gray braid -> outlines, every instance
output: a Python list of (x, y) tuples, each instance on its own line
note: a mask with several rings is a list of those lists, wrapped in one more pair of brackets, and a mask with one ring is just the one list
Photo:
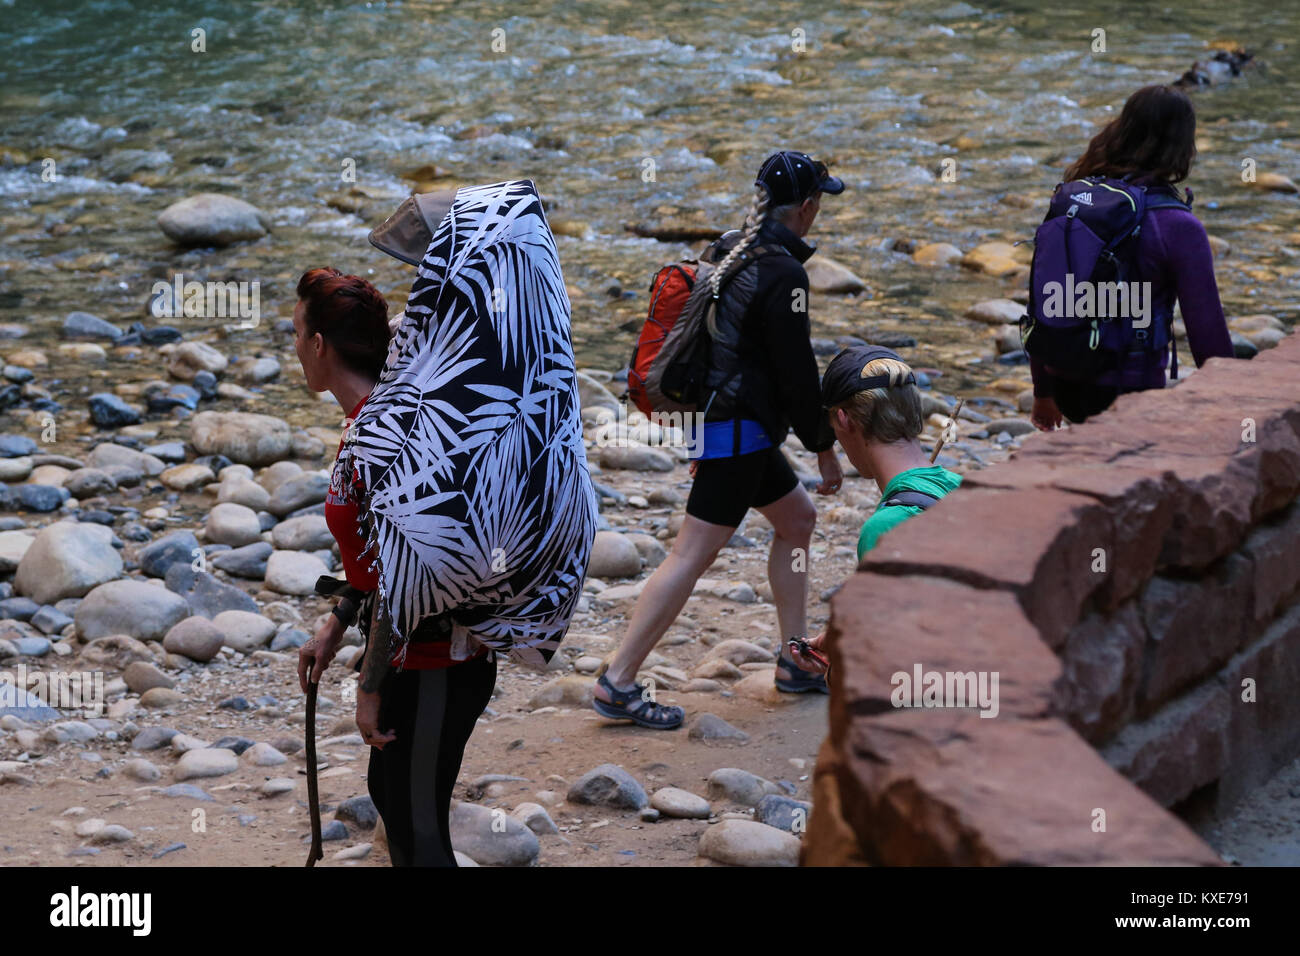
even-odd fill
[(769, 195), (765, 187), (756, 184), (754, 197), (748, 214), (745, 221), (744, 230), (740, 239), (709, 276), (710, 287), (714, 297), (718, 295), (720, 283), (729, 268), (750, 248), (756, 243), (758, 234), (767, 215), (769, 204)]

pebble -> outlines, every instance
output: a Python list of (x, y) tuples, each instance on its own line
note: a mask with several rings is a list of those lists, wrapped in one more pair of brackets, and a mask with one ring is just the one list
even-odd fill
[(124, 766), (125, 772), (134, 779), (146, 783), (158, 780), (161, 776), (161, 770), (150, 761), (140, 758), (129, 760)]
[(540, 851), (537, 835), (522, 822), (501, 810), (461, 801), (452, 806), (450, 818), (450, 835), (454, 848), (468, 856), (480, 865), (507, 866), (531, 866), (537, 861)]
[(190, 607), (184, 598), (162, 587), (131, 579), (110, 581), (93, 589), (77, 607), (74, 617), (78, 635), (88, 641), (111, 635), (127, 635), (140, 640), (161, 640), (172, 626), (190, 615)]
[(699, 855), (703, 858), (733, 866), (797, 866), (801, 844), (798, 838), (781, 830), (754, 821), (727, 819), (705, 830), (699, 841)]
[(258, 742), (244, 751), (242, 756), (245, 761), (255, 766), (262, 767), (276, 766), (287, 762), (288, 758), (268, 743)]
[(722, 741), (743, 743), (749, 741), (749, 735), (716, 715), (706, 712), (697, 716), (691, 724), (688, 734), (690, 739), (706, 741)]
[(806, 832), (808, 819), (812, 809), (811, 804), (778, 794), (768, 794), (759, 801), (755, 809), (755, 820), (788, 832), (797, 834)]
[(203, 802), (214, 802), (213, 797), (196, 785), (185, 783), (178, 783), (167, 786), (160, 791), (163, 796), (196, 800)]
[(260, 793), (265, 797), (272, 797), (293, 791), (296, 787), (296, 783), (293, 779), (284, 777), (275, 777), (267, 780), (260, 788)]
[(650, 801), (651, 807), (667, 817), (693, 819), (708, 819), (712, 813), (709, 802), (704, 798), (683, 789), (672, 787), (666, 787), (656, 790)]
[(156, 688), (175, 688), (175, 681), (153, 664), (142, 661), (135, 661), (127, 666), (122, 675), (127, 687), (134, 693), (143, 694), (147, 691)]
[(341, 820), (350, 821), (362, 829), (372, 829), (377, 825), (379, 818), (377, 810), (371, 798), (367, 793), (341, 801), (336, 811), (336, 817)]
[(779, 787), (772, 782), (744, 770), (736, 768), (721, 768), (712, 772), (708, 779), (708, 797), (713, 800), (723, 800), (745, 806), (755, 807), (766, 795), (779, 792)]
[(204, 778), (220, 776), (235, 772), (238, 768), (238, 759), (235, 753), (229, 750), (204, 748), (186, 751), (181, 757), (174, 770), (174, 777), (179, 782), (197, 778)]
[(613, 531), (598, 531), (595, 536), (587, 572), (587, 576), (596, 578), (617, 577), (633, 577), (640, 573), (642, 565), (641, 555), (633, 541), (623, 534)]
[(30, 596), (38, 605), (53, 604), (68, 597), (80, 597), (120, 576), (124, 566), (121, 556), (113, 545), (114, 536), (111, 530), (100, 525), (59, 520), (40, 531), (22, 556), (14, 580), (15, 587), (20, 593)]
[(225, 641), (224, 633), (207, 618), (196, 615), (179, 622), (168, 631), (163, 640), (163, 647), (169, 652), (182, 655), (192, 660), (203, 663), (211, 661), (219, 652)]
[(329, 573), (329, 569), (314, 555), (306, 552), (286, 551), (281, 550), (272, 552), (267, 561), (265, 584), (271, 590), (285, 594), (304, 596), (315, 594), (315, 582), (321, 576)]
[(526, 802), (516, 807), (511, 815), (525, 824), (528, 828), (538, 835), (559, 833), (557, 826), (545, 808), (538, 803)]
[(622, 809), (637, 810), (649, 804), (648, 796), (639, 782), (620, 766), (608, 763), (599, 766), (581, 776), (568, 790), (568, 802)]

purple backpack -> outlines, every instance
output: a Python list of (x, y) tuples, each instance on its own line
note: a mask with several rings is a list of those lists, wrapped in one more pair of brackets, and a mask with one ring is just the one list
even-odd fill
[[(1184, 203), (1168, 187), (1146, 187), (1110, 177), (1094, 177), (1057, 184), (1045, 219), (1036, 232), (1030, 279), (1030, 297), (1026, 314), (1021, 320), (1021, 337), (1026, 353), (1067, 378), (1088, 382), (1127, 363), (1135, 353), (1158, 354), (1172, 346), (1172, 309), (1167, 306), (1157, 315), (1149, 282), (1143, 282), (1137, 268), (1138, 238), (1145, 213), (1156, 208), (1190, 208), (1190, 200)], [(1173, 353), (1173, 375), (1177, 374), (1176, 349)]]

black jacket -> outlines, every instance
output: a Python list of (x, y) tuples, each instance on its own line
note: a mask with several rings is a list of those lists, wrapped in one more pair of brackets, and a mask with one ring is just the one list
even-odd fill
[[(723, 287), (715, 315), (718, 332), (711, 344), (709, 373), (706, 382), (706, 422), (748, 417), (759, 422), (774, 444), (781, 445), (792, 427), (805, 448), (816, 453), (831, 448), (835, 438), (821, 404), (819, 370), (810, 339), (808, 278), (802, 264), (816, 251), (786, 227), (770, 220), (761, 227), (756, 244), (783, 250), (763, 257), (747, 266)], [(739, 238), (739, 233), (728, 233), (707, 254), (720, 260)]]

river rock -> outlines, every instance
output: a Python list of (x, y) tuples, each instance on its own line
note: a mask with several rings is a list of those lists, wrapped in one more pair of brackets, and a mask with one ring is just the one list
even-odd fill
[(169, 568), (165, 581), (168, 589), (178, 594), (186, 600), (192, 613), (211, 618), (223, 612), (232, 610), (256, 612), (258, 607), (254, 598), (234, 585), (223, 582), (209, 572), (195, 572), (191, 565), (178, 563)]
[(96, 468), (81, 468), (71, 471), (64, 479), (62, 485), (75, 499), (81, 499), (109, 494), (116, 490), (118, 483), (107, 471)]
[(569, 789), (567, 796), (568, 802), (620, 809), (637, 810), (648, 805), (649, 801), (645, 791), (639, 782), (620, 766), (606, 763), (581, 776)]
[(276, 549), (304, 551), (328, 550), (334, 545), (334, 539), (324, 517), (319, 515), (304, 515), (299, 517), (286, 519), (275, 526), (272, 532), (272, 544)]
[(709, 713), (702, 713), (693, 721), (688, 734), (689, 738), (704, 741), (719, 741), (743, 743), (749, 741), (749, 735), (716, 715)]
[(1033, 433), (1035, 429), (1031, 422), (1026, 419), (1013, 417), (992, 420), (984, 425), (990, 436), (994, 436), (1005, 433), (1014, 437)]
[(311, 553), (290, 551), (273, 551), (267, 561), (265, 583), (268, 588), (279, 593), (302, 596), (314, 594), (316, 581), (320, 576), (328, 574), (329, 570), (320, 559)]
[(960, 249), (948, 243), (940, 242), (927, 244), (915, 250), (912, 254), (913, 260), (918, 264), (926, 266), (950, 266), (960, 261), (963, 255)]
[(143, 661), (137, 661), (132, 663), (124, 670), (122, 678), (129, 690), (136, 694), (140, 694), (157, 687), (161, 687), (170, 689), (175, 687), (175, 681), (163, 672), (154, 664)]
[(708, 779), (708, 795), (710, 799), (724, 800), (745, 806), (756, 806), (763, 797), (770, 793), (781, 793), (780, 788), (772, 782), (746, 771), (736, 768), (721, 768), (712, 772)]
[(291, 478), (278, 485), (272, 493), (266, 509), (279, 518), (303, 508), (324, 502), (329, 488), (329, 478), (317, 472), (308, 472)]
[(7, 574), (14, 572), (33, 543), (35, 538), (23, 531), (10, 530), (0, 532), (0, 573)]
[(289, 457), (292, 446), (291, 430), (286, 422), (270, 416), (239, 412), (220, 412), (206, 411), (196, 414), (191, 423), (191, 443), (200, 455), (221, 454), (234, 462), (255, 466), (263, 465)]
[(215, 480), (215, 476), (211, 468), (205, 465), (194, 463), (176, 465), (166, 470), (159, 476), (162, 483), (169, 489), (184, 492), (191, 492), (196, 491)]
[(113, 468), (122, 468), (138, 476), (137, 483), (140, 478), (159, 476), (167, 466), (163, 461), (157, 458), (112, 442), (105, 442), (96, 446), (88, 457), (87, 463), (90, 467), (102, 469), (115, 477), (119, 484), (123, 482)]
[(567, 675), (547, 682), (535, 691), (529, 699), (529, 708), (535, 710), (545, 707), (569, 707), (580, 708), (591, 707), (595, 683), (592, 679), (574, 675)]
[(184, 530), (174, 532), (156, 540), (140, 550), (137, 555), (137, 560), (142, 571), (148, 576), (161, 578), (166, 576), (168, 569), (174, 564), (180, 563), (190, 565), (201, 548), (192, 531)]
[(599, 455), (599, 463), (604, 468), (619, 470), (666, 472), (673, 470), (674, 460), (672, 456), (657, 448), (634, 442), (621, 442), (601, 445)]
[(161, 778), (161, 770), (150, 761), (143, 758), (136, 758), (126, 762), (123, 767), (127, 775), (140, 782), (151, 783)]
[(617, 411), (619, 404), (618, 400), (606, 386), (588, 373), (583, 371), (576, 371), (575, 376), (581, 408), (602, 407)]
[(1265, 172), (1258, 172), (1252, 185), (1261, 190), (1294, 194), (1300, 191), (1300, 187), (1288, 177), (1279, 173)]
[(812, 292), (820, 294), (854, 294), (864, 291), (867, 287), (866, 282), (841, 263), (823, 255), (819, 255), (808, 260), (804, 265), (808, 278), (809, 288)]
[(965, 314), (966, 318), (998, 326), (1018, 322), (1021, 316), (1025, 314), (1026, 309), (1024, 305), (1009, 299), (995, 299), (978, 303), (969, 308)]
[(123, 560), (112, 544), (113, 534), (110, 528), (98, 524), (67, 521), (59, 521), (43, 529), (24, 553), (15, 578), (15, 587), (18, 592), (29, 596), (40, 604), (53, 604), (66, 598), (84, 596), (95, 588), (120, 576), (123, 570)]
[(131, 579), (123, 579), (102, 584), (90, 591), (78, 606), (74, 618), (78, 635), (86, 642), (110, 635), (126, 635), (142, 640), (161, 640), (170, 628), (190, 615), (190, 608), (185, 599), (163, 587)]
[(209, 513), (205, 525), (206, 539), (211, 542), (240, 547), (260, 541), (262, 532), (261, 523), (256, 513), (248, 507), (230, 502), (216, 504)]
[(139, 701), (141, 706), (152, 708), (169, 708), (179, 706), (185, 699), (183, 695), (174, 689), (161, 687), (154, 687), (141, 694)]
[(755, 821), (789, 832), (797, 834), (806, 832), (809, 816), (812, 809), (811, 804), (780, 794), (768, 794), (761, 799), (755, 809)]
[(90, 417), (94, 424), (102, 428), (118, 428), (139, 423), (141, 419), (141, 412), (112, 393), (97, 393), (89, 398)]
[(174, 770), (174, 779), (178, 782), (195, 779), (221, 776), (238, 771), (238, 757), (233, 751), (225, 749), (209, 748), (201, 748), (187, 751), (183, 753)]
[(1019, 247), (1003, 242), (990, 242), (978, 245), (962, 257), (961, 265), (966, 268), (996, 277), (1008, 277), (1027, 269), (1028, 258), (1033, 253), (1021, 250), (1027, 247)]
[(270, 744), (265, 742), (257, 742), (245, 750), (241, 756), (244, 761), (252, 766), (263, 767), (277, 766), (286, 763), (288, 759), (285, 755)]
[(256, 511), (266, 511), (270, 501), (270, 493), (258, 483), (242, 475), (234, 474), (227, 476), (223, 474), (217, 497), (219, 503), (228, 502), (242, 505)]
[(159, 216), (157, 222), (159, 227), (168, 238), (181, 245), (190, 246), (222, 246), (241, 241), (258, 239), (268, 233), (267, 217), (256, 206), (234, 197), (205, 192), (188, 197), (170, 205)]
[(124, 334), (120, 328), (92, 314), (75, 310), (67, 315), (60, 331), (63, 338), (78, 340), (86, 340), (115, 341)]
[(708, 819), (711, 815), (711, 809), (707, 800), (686, 790), (673, 787), (665, 787), (656, 791), (650, 801), (650, 805), (664, 816), (668, 817), (690, 819)]
[(213, 626), (221, 633), (224, 644), (241, 653), (248, 654), (265, 646), (277, 630), (275, 623), (259, 614), (241, 610), (229, 610), (216, 615), (212, 621)]
[(587, 572), (588, 577), (632, 577), (640, 573), (642, 564), (641, 556), (634, 543), (621, 533), (614, 531), (598, 531), (595, 536)]
[(205, 617), (196, 615), (178, 622), (168, 631), (163, 640), (163, 647), (168, 651), (202, 663), (210, 661), (218, 654), (225, 641), (224, 633)]
[(727, 819), (707, 829), (699, 840), (699, 855), (714, 862), (735, 866), (772, 866), (797, 867), (801, 843), (797, 837), (765, 824), (745, 820)]
[(558, 828), (545, 808), (538, 803), (526, 802), (516, 807), (511, 815), (538, 835), (559, 833)]
[(0, 481), (9, 482), (20, 482), (26, 480), (30, 475), (33, 469), (33, 461), (29, 456), (10, 458), (0, 458)]
[(236, 577), (255, 580), (264, 580), (266, 573), (268, 559), (273, 551), (272, 544), (262, 541), (242, 547), (220, 552), (212, 557), (211, 562), (214, 567)]
[(343, 800), (339, 803), (335, 818), (353, 823), (359, 828), (368, 830), (376, 827), (379, 819), (377, 809), (368, 793)]
[(455, 849), (468, 856), (480, 865), (507, 866), (532, 866), (540, 854), (540, 845), (536, 834), (521, 821), (510, 816), (502, 810), (459, 801), (452, 807), (449, 823), (451, 840)]

